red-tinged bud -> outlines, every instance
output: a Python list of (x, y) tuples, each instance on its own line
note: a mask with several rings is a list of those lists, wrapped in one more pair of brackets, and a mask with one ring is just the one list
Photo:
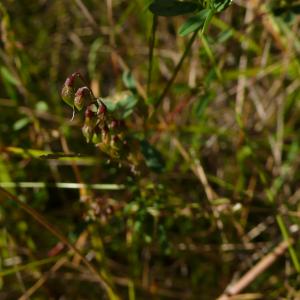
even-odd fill
[(89, 89), (86, 87), (82, 87), (78, 89), (75, 95), (74, 102), (74, 104), (77, 109), (77, 110), (81, 111), (84, 106), (88, 101), (90, 99), (88, 99), (90, 95), (89, 94)]
[(65, 82), (65, 85), (68, 86), (72, 87), (74, 84), (74, 79), (76, 79), (71, 76), (67, 78)]
[(66, 79), (65, 84), (67, 86), (73, 87), (75, 79), (79, 76), (81, 75), (77, 72), (75, 72)]
[(72, 107), (74, 106), (74, 101), (75, 93), (73, 87), (65, 84), (64, 85), (61, 92), (61, 96), (64, 102), (67, 104)]
[(88, 143), (92, 140), (93, 134), (93, 127), (85, 124), (82, 128), (82, 132), (84, 136), (86, 139), (87, 143)]
[(94, 112), (88, 107), (87, 108), (85, 111), (85, 117), (89, 119), (90, 119), (94, 116)]
[(114, 119), (115, 120), (112, 120), (110, 124), (110, 128), (114, 130), (118, 128), (119, 126), (119, 121)]
[(75, 72), (67, 78), (65, 82), (61, 92), (61, 96), (64, 102), (68, 104), (69, 106), (74, 107), (74, 96), (75, 98), (74, 83), (75, 79), (81, 75), (77, 72)]
[(106, 113), (107, 112), (107, 108), (105, 104), (102, 102), (101, 102), (99, 106), (98, 112), (97, 113), (98, 115), (102, 115)]
[(107, 134), (109, 133), (109, 129), (107, 125), (105, 125), (102, 130), (104, 132)]
[(75, 96), (80, 96), (80, 97), (84, 96), (84, 95), (88, 89), (87, 87), (80, 87), (76, 92)]
[(101, 133), (102, 138), (102, 142), (105, 144), (109, 144), (110, 139), (109, 130), (107, 126), (103, 126), (105, 127), (102, 129), (102, 135)]

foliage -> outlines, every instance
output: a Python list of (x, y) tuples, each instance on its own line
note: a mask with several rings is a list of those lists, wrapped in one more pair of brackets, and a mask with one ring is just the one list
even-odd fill
[(299, 100), (299, 1), (159, 0), (16, 1), (5, 0), (0, 3), (0, 219), (0, 299), (218, 299), (297, 299), (299, 295), (299, 150)]

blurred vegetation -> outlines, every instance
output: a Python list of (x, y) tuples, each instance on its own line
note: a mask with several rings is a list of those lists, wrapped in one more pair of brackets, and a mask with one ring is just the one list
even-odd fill
[[(300, 79), (299, 1), (284, 1), (236, 0), (231, 4), (226, 0), (181, 2), (176, 1), (114, 0), (59, 0), (47, 1), (1, 0), (0, 6), (0, 299), (270, 299), (300, 299), (299, 224)], [(126, 142), (126, 155), (112, 155), (111, 149), (87, 143), (82, 133), (84, 113), (76, 111), (72, 121), (72, 109), (62, 101), (60, 92), (66, 80), (73, 72), (80, 72), (96, 99), (102, 99), (112, 115), (122, 119), (125, 125), (118, 136)], [(242, 288), (238, 288), (241, 278), (246, 280)], [(130, 92), (131, 98), (121, 98)]]

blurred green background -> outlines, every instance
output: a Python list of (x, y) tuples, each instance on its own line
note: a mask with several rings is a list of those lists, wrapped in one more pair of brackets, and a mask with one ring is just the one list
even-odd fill
[[(0, 186), (34, 210), (33, 216), (4, 191), (0, 190), (0, 299), (182, 299), (216, 299), (222, 294), (226, 299), (299, 299), (299, 208), (300, 74), (299, 10), (286, 8), (284, 1), (237, 0), (225, 11), (213, 17), (206, 36), (198, 35), (166, 97), (157, 107), (154, 102), (162, 93), (192, 34), (181, 36), (178, 32), (189, 16), (158, 17), (155, 38), (151, 86), (147, 89), (149, 47), (153, 18), (147, 7), (150, 1), (138, 0), (85, 0), (24, 1), (1, 0), (0, 9)], [(72, 121), (72, 109), (61, 100), (60, 92), (66, 78), (76, 71), (80, 71), (97, 97), (114, 96), (126, 89), (124, 75), (132, 73), (140, 97), (134, 111), (126, 120), (128, 134), (146, 141), (145, 148), (152, 144), (154, 157), (139, 156), (140, 169), (136, 172), (126, 165), (112, 161), (92, 144), (87, 144), (81, 132), (83, 114), (77, 113)], [(235, 283), (278, 245), (284, 245), (283, 253), (263, 269), (234, 297), (225, 296), (224, 290)], [(65, 237), (60, 238), (34, 220), (35, 210)], [(63, 246), (65, 238), (77, 247), (82, 256)], [(164, 161), (159, 171), (150, 165)], [(145, 112), (153, 112), (150, 119)], [(103, 288), (99, 280), (109, 286)]]

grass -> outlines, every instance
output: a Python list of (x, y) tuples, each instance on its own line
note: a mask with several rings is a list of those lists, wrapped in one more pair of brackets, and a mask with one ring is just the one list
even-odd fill
[[(236, 1), (220, 14), (215, 12), (195, 31), (183, 36), (178, 33), (191, 14), (169, 17), (152, 15), (144, 0), (126, 1), (14, 1), (4, 0), (0, 5), (1, 38), (0, 55), (0, 299), (181, 299), (297, 299), (299, 295), (299, 142), (300, 48), (297, 3), (289, 10), (271, 10), (272, 5), (280, 5), (275, 1)], [(119, 147), (117, 154), (100, 142), (86, 143), (81, 128), (87, 122), (83, 111), (77, 113), (72, 121), (72, 109), (61, 100), (60, 92), (67, 77), (79, 71), (96, 98), (100, 97), (109, 107), (106, 121), (109, 129), (114, 118), (124, 118), (124, 126), (119, 132), (109, 131), (110, 142), (114, 133), (129, 146)], [(124, 100), (122, 95), (131, 95)]]

